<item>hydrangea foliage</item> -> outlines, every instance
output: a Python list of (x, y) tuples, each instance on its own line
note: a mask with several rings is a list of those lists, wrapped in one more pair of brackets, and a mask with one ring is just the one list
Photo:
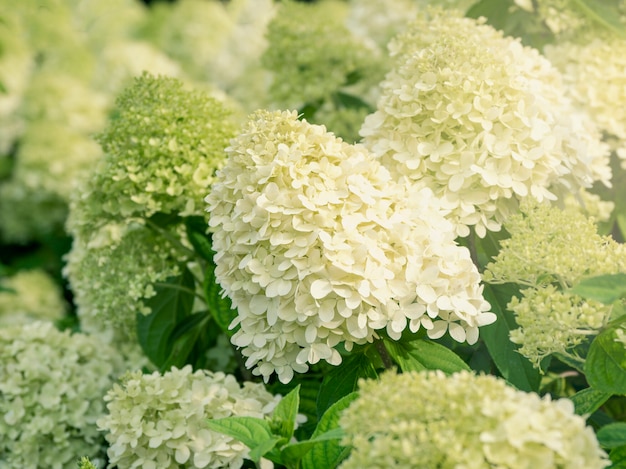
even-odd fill
[(444, 217), (428, 188), (412, 194), (392, 181), (388, 172), (361, 146), (348, 145), (322, 127), (298, 120), (296, 112), (260, 111), (252, 115), (249, 122), (227, 150), (229, 158), (207, 198), (215, 252), (216, 277), (239, 312), (231, 327), (239, 327), (232, 339), (247, 358), (246, 365), (266, 379), (275, 371), (282, 381), (290, 381), (293, 371), (305, 372), (309, 364), (324, 360), (337, 366), (342, 358), (334, 347), (342, 341), (347, 348), (375, 340), (380, 329), (396, 340), (407, 327), (414, 332), (423, 326), (431, 337), (441, 337), (448, 329), (454, 340), (476, 342), (479, 326), (495, 320), (483, 298), (478, 275), (467, 249), (455, 245), (453, 227)]
[(382, 94), (375, 113), (367, 117), (361, 131), (365, 144), (397, 178), (431, 188), (447, 208), (460, 236), (467, 235), (471, 225), (481, 237), (489, 230), (498, 230), (506, 217), (516, 209), (518, 200), (530, 196), (538, 200), (555, 200), (558, 194), (589, 186), (597, 179), (609, 184), (608, 147), (599, 141), (599, 135), (589, 120), (577, 113), (566, 97), (560, 74), (535, 50), (522, 46), (519, 40), (508, 37), (480, 21), (434, 11), (430, 19), (420, 18), (390, 44), (390, 51), (396, 59), (395, 66), (382, 83)]
[(549, 396), (541, 398), (536, 393), (525, 393), (507, 385), (504, 381), (492, 376), (478, 376), (468, 372), (461, 372), (448, 376), (439, 371), (419, 373), (415, 372), (398, 375), (392, 372), (384, 373), (380, 380), (361, 381), (359, 396), (341, 416), (340, 425), (347, 432), (343, 444), (352, 446), (351, 454), (339, 467), (343, 469), (358, 469), (369, 467), (418, 469), (453, 469), (457, 468), (478, 469), (498, 468), (507, 469), (599, 469), (609, 466), (610, 462), (598, 444), (593, 429), (586, 425), (584, 418), (574, 414), (574, 404), (568, 399), (551, 400)]
[(98, 426), (105, 434), (110, 446), (107, 453), (111, 464), (120, 469), (128, 469), (140, 467), (145, 469), (240, 468), (249, 451), (243, 443), (208, 429), (205, 423), (207, 419), (240, 416), (263, 418), (271, 414), (279, 398), (272, 395), (260, 384), (249, 382), (240, 385), (233, 375), (199, 370), (194, 373), (189, 365), (181, 369), (174, 368), (164, 373), (143, 374), (138, 372), (127, 373), (122, 379), (120, 384), (115, 384), (106, 396), (108, 414), (98, 421)]
[(103, 398), (113, 381), (122, 371), (123, 364), (116, 351), (99, 341), (97, 337), (58, 331), (50, 322), (36, 322), (25, 325), (0, 328), (0, 445), (0, 467), (42, 469), (67, 469), (79, 455), (98, 457), (103, 455), (104, 439), (96, 426), (96, 420), (104, 415), (105, 405)]

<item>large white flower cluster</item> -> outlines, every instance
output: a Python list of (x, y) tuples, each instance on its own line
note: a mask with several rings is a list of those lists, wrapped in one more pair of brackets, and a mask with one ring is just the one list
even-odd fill
[(58, 331), (50, 322), (36, 322), (25, 325), (0, 328), (0, 432), (0, 468), (66, 469), (81, 455), (92, 457), (103, 456), (104, 438), (97, 428), (96, 420), (104, 415), (105, 409), (103, 398), (117, 376), (123, 372), (123, 363), (115, 350), (102, 342), (97, 337)]
[(382, 92), (377, 112), (367, 117), (361, 131), (365, 144), (397, 178), (432, 189), (450, 214), (460, 236), (467, 235), (471, 225), (481, 237), (489, 230), (499, 230), (504, 219), (517, 208), (518, 199), (530, 196), (538, 200), (555, 200), (559, 194), (590, 186), (596, 180), (609, 182), (608, 147), (600, 142), (599, 134), (588, 119), (576, 112), (568, 99), (559, 72), (536, 51), (476, 20), (432, 11), (430, 19), (420, 18), (390, 44), (390, 51), (397, 63), (381, 84)]
[(495, 319), (482, 295), (479, 277), (468, 250), (455, 244), (453, 226), (443, 216), (429, 188), (413, 193), (393, 182), (389, 174), (362, 146), (347, 144), (322, 127), (298, 120), (296, 111), (258, 111), (227, 150), (228, 159), (208, 197), (217, 279), (239, 312), (231, 327), (238, 327), (231, 341), (243, 349), (247, 366), (267, 380), (274, 371), (284, 383), (321, 359), (337, 366), (342, 360), (334, 346), (342, 342), (348, 347), (373, 341), (381, 329), (396, 340), (407, 327), (414, 332), (423, 326), (431, 338), (441, 337), (447, 330), (456, 341), (476, 342), (479, 327)]
[(240, 468), (249, 450), (244, 444), (228, 436), (209, 430), (206, 425), (206, 420), (237, 416), (263, 418), (271, 414), (279, 399), (267, 392), (262, 384), (247, 382), (240, 386), (234, 376), (200, 370), (193, 372), (189, 365), (181, 369), (173, 368), (164, 374), (135, 372), (126, 374), (119, 384), (115, 384), (106, 396), (108, 414), (98, 421), (99, 428), (105, 432), (109, 447), (107, 453), (111, 464), (120, 469), (142, 468), (153, 469)]
[(585, 424), (585, 419), (575, 414), (573, 402), (567, 399), (551, 400), (549, 395), (542, 398), (538, 395), (517, 390), (496, 377), (487, 375), (477, 376), (470, 372), (461, 372), (448, 376), (438, 370), (419, 373), (415, 372), (398, 375), (392, 372), (384, 373), (379, 380), (360, 381), (360, 395), (342, 414), (340, 424), (347, 434), (343, 444), (353, 447), (350, 456), (340, 465), (341, 469), (381, 468), (416, 469), (492, 469), (601, 469), (611, 464), (598, 444), (593, 429)]

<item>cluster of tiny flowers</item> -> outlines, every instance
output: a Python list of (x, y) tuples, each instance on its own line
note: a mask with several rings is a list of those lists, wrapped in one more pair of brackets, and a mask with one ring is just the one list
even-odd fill
[(623, 147), (626, 143), (626, 76), (623, 72), (626, 68), (626, 40), (620, 37), (600, 37), (596, 37), (589, 41), (563, 42), (545, 47), (545, 53), (549, 60), (562, 72), (565, 84), (569, 86), (568, 91), (575, 103), (582, 107), (590, 114), (601, 129), (609, 134), (618, 138)]
[(202, 199), (214, 177), (215, 171), (224, 161), (223, 150), (235, 130), (229, 120), (229, 113), (219, 102), (202, 92), (185, 90), (180, 80), (164, 77), (154, 77), (144, 73), (122, 92), (117, 101), (115, 116), (98, 139), (105, 154), (102, 161), (91, 175), (82, 192), (72, 199), (72, 213), (68, 223), (73, 234), (85, 237), (107, 221), (119, 221), (135, 217), (147, 218), (157, 213), (178, 214), (182, 216), (203, 213), (196, 203)]
[(553, 284), (534, 288), (521, 289), (521, 298), (513, 297), (506, 307), (515, 314), (515, 321), (519, 327), (511, 331), (510, 338), (512, 342), (522, 346), (517, 350), (532, 362), (539, 369), (542, 358), (553, 354), (569, 354), (571, 349), (584, 342), (589, 336), (596, 335), (600, 330), (608, 322), (612, 307), (592, 300), (585, 300), (576, 295), (558, 290)]
[(582, 278), (626, 271), (626, 246), (616, 242), (609, 236), (598, 235), (595, 222), (578, 211), (569, 209), (563, 210), (548, 204), (539, 204), (526, 200), (520, 206), (519, 213), (511, 216), (504, 225), (511, 238), (500, 241), (500, 251), (493, 261), (488, 264), (483, 275), (484, 280), (491, 283), (501, 283), (512, 282), (533, 287), (557, 282), (562, 288), (569, 288), (580, 282)]
[(240, 386), (234, 376), (200, 370), (193, 372), (189, 365), (181, 369), (174, 368), (164, 373), (143, 374), (139, 372), (128, 373), (106, 395), (108, 414), (98, 420), (98, 426), (104, 432), (109, 445), (107, 452), (111, 464), (120, 469), (128, 469), (140, 467), (144, 469), (240, 468), (249, 450), (244, 444), (226, 435), (209, 430), (205, 424), (206, 420), (237, 416), (263, 418), (271, 414), (279, 398), (269, 394), (261, 384), (248, 382)]
[(536, 51), (476, 20), (460, 17), (455, 14), (432, 11), (430, 19), (417, 19), (407, 30), (392, 41), (389, 48), (397, 63), (381, 84), (382, 92), (376, 112), (367, 117), (360, 132), (366, 145), (397, 178), (432, 189), (450, 214), (460, 236), (466, 236), (473, 225), (479, 237), (500, 229), (502, 222), (516, 210), (519, 199), (530, 196), (540, 201), (556, 199), (559, 192), (571, 192), (580, 187), (588, 187), (597, 179), (609, 185), (608, 146), (600, 141), (599, 133), (587, 118), (575, 110), (567, 98), (558, 71)]
[(325, 127), (298, 120), (296, 111), (257, 111), (228, 149), (228, 160), (206, 199), (213, 233), (217, 279), (239, 313), (231, 327), (240, 326), (231, 340), (247, 358), (246, 366), (266, 379), (275, 371), (284, 383), (321, 359), (337, 366), (342, 359), (334, 347), (342, 341), (346, 347), (373, 341), (382, 328), (394, 340), (408, 327), (413, 333), (423, 326), (431, 338), (441, 337), (447, 330), (456, 341), (474, 343), (478, 337), (478, 327), (495, 319), (483, 297), (478, 274), (467, 249), (456, 245), (453, 225), (444, 218), (431, 191), (426, 189), (413, 193), (393, 182), (388, 172), (361, 146), (349, 145), (326, 131)]
[(66, 312), (67, 306), (59, 286), (51, 276), (43, 270), (38, 269), (20, 271), (9, 277), (0, 278), (0, 327), (22, 324), (39, 320), (55, 321), (62, 318)]
[(500, 379), (488, 375), (478, 376), (468, 372), (461, 372), (448, 376), (439, 371), (398, 374), (387, 372), (378, 380), (361, 381), (359, 396), (341, 415), (340, 424), (346, 434), (342, 444), (352, 447), (349, 457), (338, 467), (342, 469), (380, 468), (419, 469), (487, 469), (496, 467), (500, 469), (603, 469), (611, 464), (600, 447), (591, 427), (586, 426), (584, 418), (575, 414), (573, 403), (566, 399), (556, 400), (517, 390)]
[(610, 237), (599, 235), (593, 221), (578, 211), (569, 209), (564, 210), (545, 204), (535, 204), (525, 201), (520, 208), (520, 213), (510, 217), (505, 226), (511, 237), (502, 241), (500, 251), (492, 263), (488, 264), (483, 275), (484, 280), (491, 283), (513, 282), (529, 287), (521, 291), (521, 298), (514, 297), (507, 306), (514, 314), (519, 328), (511, 331), (511, 341), (521, 345), (519, 351), (537, 366), (545, 356), (555, 353), (565, 353), (585, 340), (586, 336), (597, 334), (610, 318), (611, 307), (570, 294), (567, 289), (579, 283), (582, 278), (626, 271), (626, 249)]
[[(151, 312), (144, 301), (155, 295), (154, 285), (180, 273), (180, 265), (183, 260), (171, 246), (151, 230), (140, 225), (124, 234), (122, 238), (114, 244), (99, 246), (88, 246), (76, 240), (67, 258), (64, 274), (70, 281), (79, 318), (97, 329), (112, 328), (128, 338), (135, 337), (136, 319), (137, 314), (147, 314)], [(177, 233), (170, 233), (174, 238)]]
[(67, 469), (79, 454), (91, 457), (103, 456), (104, 439), (96, 425), (96, 420), (105, 414), (104, 396), (122, 369), (123, 365), (116, 351), (99, 341), (97, 337), (58, 331), (50, 322), (35, 322), (27, 325), (0, 328), (0, 436), (0, 467), (39, 469)]
[(615, 203), (611, 201), (602, 200), (600, 196), (592, 193), (583, 188), (576, 193), (572, 193), (567, 195), (563, 198), (562, 203), (564, 210), (572, 212), (579, 212), (592, 219), (596, 222), (608, 222), (615, 207)]
[(295, 2), (283, 3), (268, 27), (268, 46), (262, 58), (262, 65), (272, 73), (272, 81), (269, 91), (272, 106), (295, 108), (329, 98), (333, 93), (355, 80), (354, 76), (359, 75), (359, 80), (366, 80), (372, 87), (381, 79), (380, 62), (376, 58), (377, 54), (368, 47), (365, 42), (353, 35), (344, 24), (348, 11), (348, 6), (340, 2), (331, 1), (310, 4)]

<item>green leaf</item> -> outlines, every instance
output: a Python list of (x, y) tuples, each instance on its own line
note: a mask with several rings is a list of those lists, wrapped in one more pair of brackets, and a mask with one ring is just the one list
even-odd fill
[(272, 434), (270, 423), (264, 419), (242, 416), (244, 417), (229, 417), (218, 419), (209, 419), (207, 422), (209, 429), (229, 436), (240, 441), (250, 448), (255, 448), (269, 440), (273, 440), (276, 436)]
[(363, 353), (355, 353), (344, 358), (342, 365), (333, 369), (325, 376), (321, 386), (317, 401), (317, 407), (318, 419), (322, 416), (330, 406), (340, 399), (356, 390), (358, 386), (358, 380), (361, 378), (376, 378), (378, 374), (374, 366), (367, 356)]
[(626, 274), (622, 273), (616, 274), (604, 275), (583, 279), (581, 282), (571, 289), (571, 292), (580, 296), (586, 299), (591, 299), (606, 304), (610, 304), (618, 299), (626, 297)]
[(165, 370), (170, 369), (172, 366), (181, 367), (188, 363), (188, 359), (201, 334), (202, 330), (207, 324), (211, 318), (207, 311), (193, 314), (185, 318), (176, 325), (170, 336), (168, 347), (170, 351), (169, 356), (161, 368)]
[(506, 310), (506, 305), (518, 290), (510, 284), (503, 285), (484, 285), (484, 297), (491, 305), (491, 310), (497, 317), (495, 323), (480, 328), (480, 333), (494, 362), (504, 379), (519, 389), (525, 391), (538, 391), (540, 383), (540, 371), (534, 368), (531, 362), (517, 352), (517, 346), (510, 341), (509, 334), (511, 330), (517, 328), (512, 314)]
[(280, 400), (273, 413), (272, 420), (273, 433), (277, 433), (288, 440), (293, 436), (299, 407), (299, 395), (300, 387), (299, 383), (296, 387)]
[(589, 415), (594, 412), (611, 397), (611, 394), (606, 392), (597, 390), (592, 388), (585, 388), (569, 398), (573, 401), (575, 408), (576, 415)]
[(621, 16), (618, 3), (605, 0), (572, 0), (588, 18), (600, 25), (610, 30), (614, 33), (623, 38), (626, 38), (626, 31), (623, 24), (620, 20)]
[(621, 446), (611, 450), (609, 456), (612, 463), (609, 469), (626, 469), (626, 446)]
[(237, 315), (237, 311), (232, 308), (232, 303), (228, 297), (222, 297), (222, 290), (215, 277), (214, 270), (215, 266), (211, 263), (205, 272), (205, 277), (203, 286), (208, 309), (216, 323), (225, 334), (230, 337), (234, 334), (236, 329), (232, 330), (228, 328)]
[(366, 109), (370, 112), (376, 110), (372, 108), (372, 106), (360, 98), (351, 94), (340, 91), (336, 91), (338, 92), (333, 93), (332, 98), (334, 102), (336, 107), (340, 108), (359, 109)]
[(448, 374), (464, 370), (470, 371), (469, 366), (457, 355), (453, 351), (442, 345), (428, 340), (420, 339), (408, 342), (398, 342), (387, 340), (385, 342), (385, 346), (402, 371), (441, 370)]
[(208, 224), (204, 217), (197, 216), (185, 218), (185, 225), (188, 239), (192, 245), (195, 251), (199, 256), (212, 264), (214, 253), (212, 246), (210, 234), (207, 233), (208, 228)]
[(604, 426), (597, 431), (597, 438), (602, 447), (610, 449), (626, 445), (626, 422), (616, 422)]
[[(329, 442), (338, 442), (344, 435), (342, 428), (335, 428), (325, 433), (319, 435), (308, 440), (289, 444), (282, 448), (281, 453), (281, 459), (283, 463), (289, 467), (296, 467), (303, 457), (316, 447), (320, 447)], [(327, 466), (322, 466), (326, 468)]]
[(590, 386), (596, 389), (607, 393), (625, 395), (626, 393), (626, 351), (623, 343), (615, 341), (615, 331), (619, 326), (619, 324), (605, 330), (595, 337), (590, 346), (586, 359), (584, 368), (586, 378)]
[[(336, 468), (342, 460), (346, 458), (349, 453), (350, 449), (340, 445), (340, 441), (334, 440), (329, 440), (313, 447), (301, 460), (301, 469), (316, 469), (320, 468), (331, 469)], [(333, 430), (339, 428), (339, 421), (342, 413), (358, 396), (358, 392), (353, 392), (340, 399), (334, 404), (327, 409), (320, 419), (316, 428), (311, 438), (314, 438)]]
[[(258, 464), (262, 457), (274, 449), (279, 442), (284, 439), (279, 436), (273, 436), (268, 439), (263, 441), (255, 447), (250, 449), (248, 456), (249, 459)], [(279, 464), (283, 464), (282, 459), (278, 458), (271, 457), (270, 459), (275, 462)]]
[(193, 276), (186, 267), (179, 276), (168, 279), (165, 283), (154, 285), (156, 295), (145, 301), (146, 306), (152, 310), (149, 315), (137, 314), (137, 332), (138, 340), (145, 354), (160, 369), (165, 363), (171, 353), (170, 337), (177, 324), (191, 314), (195, 297)]

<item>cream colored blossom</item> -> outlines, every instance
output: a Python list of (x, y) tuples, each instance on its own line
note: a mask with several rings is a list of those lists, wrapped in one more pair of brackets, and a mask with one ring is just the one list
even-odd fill
[(69, 331), (60, 332), (48, 321), (0, 328), (0, 426), (0, 467), (7, 468), (52, 469), (66, 469), (76, 461), (77, 455), (103, 458), (105, 441), (94, 422), (105, 414), (104, 396), (118, 375), (123, 372), (123, 363), (114, 349), (99, 341), (98, 337), (78, 333), (70, 335)]
[(529, 196), (539, 200), (555, 200), (557, 196), (591, 185), (596, 179), (609, 184), (608, 147), (600, 142), (599, 134), (588, 119), (576, 111), (568, 100), (558, 71), (536, 51), (476, 20), (434, 11), (430, 20), (419, 19), (390, 44), (390, 52), (397, 62), (382, 84), (382, 94), (375, 113), (367, 117), (361, 131), (365, 144), (398, 179), (432, 189), (450, 214), (460, 236), (466, 236), (472, 225), (480, 237), (488, 230), (498, 230), (505, 219), (517, 209), (518, 201)]
[(65, 314), (68, 306), (65, 301), (60, 287), (48, 273), (41, 269), (21, 270), (10, 277), (0, 278), (0, 286), (6, 289), (5, 291), (0, 290), (0, 326), (4, 326), (23, 324), (37, 320), (46, 320), (53, 321), (61, 319)]
[(510, 336), (512, 342), (522, 346), (517, 350), (539, 368), (541, 360), (545, 357), (555, 353), (568, 354), (576, 346), (584, 342), (590, 336), (596, 335), (609, 320), (611, 307), (592, 300), (586, 300), (565, 291), (558, 291), (554, 285), (548, 285), (535, 288), (528, 288), (521, 291), (521, 298), (513, 297), (507, 308), (515, 314), (515, 321), (519, 327), (511, 331)]
[(534, 393), (526, 393), (507, 385), (505, 381), (489, 375), (478, 376), (468, 372), (461, 372), (448, 376), (439, 371), (413, 372), (398, 375), (392, 372), (384, 373), (379, 380), (361, 380), (359, 384), (359, 397), (341, 414), (340, 425), (346, 433), (343, 444), (352, 448), (349, 457), (338, 467), (342, 469), (383, 468), (414, 469), (491, 469), (601, 469), (610, 465), (610, 461), (599, 445), (592, 427), (586, 426), (584, 418), (575, 414), (573, 403), (568, 399), (551, 400), (549, 395), (542, 398)]
[(233, 416), (247, 416), (261, 419), (270, 415), (279, 399), (267, 392), (261, 384), (249, 382), (240, 385), (234, 376), (202, 370), (194, 371), (189, 365), (181, 369), (174, 368), (164, 373), (143, 374), (139, 372), (128, 373), (106, 395), (108, 414), (98, 420), (98, 427), (104, 432), (109, 445), (107, 452), (111, 464), (120, 469), (128, 469), (140, 467), (144, 469), (240, 468), (249, 450), (243, 443), (228, 436), (208, 429), (205, 423), (208, 419), (215, 419)]
[[(622, 148), (626, 143), (626, 39), (619, 37), (594, 34), (571, 41), (564, 41), (546, 46), (545, 53), (548, 58), (562, 73), (570, 95), (576, 104), (588, 112), (603, 131), (617, 138)], [(626, 165), (626, 159), (623, 158), (623, 165)], [(622, 151), (617, 155), (624, 155)]]
[(422, 326), (433, 339), (447, 332), (458, 342), (476, 342), (479, 327), (496, 319), (482, 295), (478, 274), (466, 249), (455, 245), (453, 227), (444, 217), (428, 188), (415, 193), (393, 183), (388, 172), (371, 157), (365, 148), (346, 144), (322, 127), (298, 120), (296, 112), (260, 111), (252, 115), (247, 125), (227, 150), (228, 160), (207, 198), (218, 281), (239, 312), (231, 327), (238, 327), (232, 339), (247, 359), (246, 366), (266, 379), (275, 371), (283, 382), (290, 381), (294, 372), (306, 372), (309, 364), (324, 360), (337, 366), (342, 360), (335, 346), (342, 342), (348, 347), (373, 341), (381, 329), (396, 340), (407, 327), (415, 333)]

